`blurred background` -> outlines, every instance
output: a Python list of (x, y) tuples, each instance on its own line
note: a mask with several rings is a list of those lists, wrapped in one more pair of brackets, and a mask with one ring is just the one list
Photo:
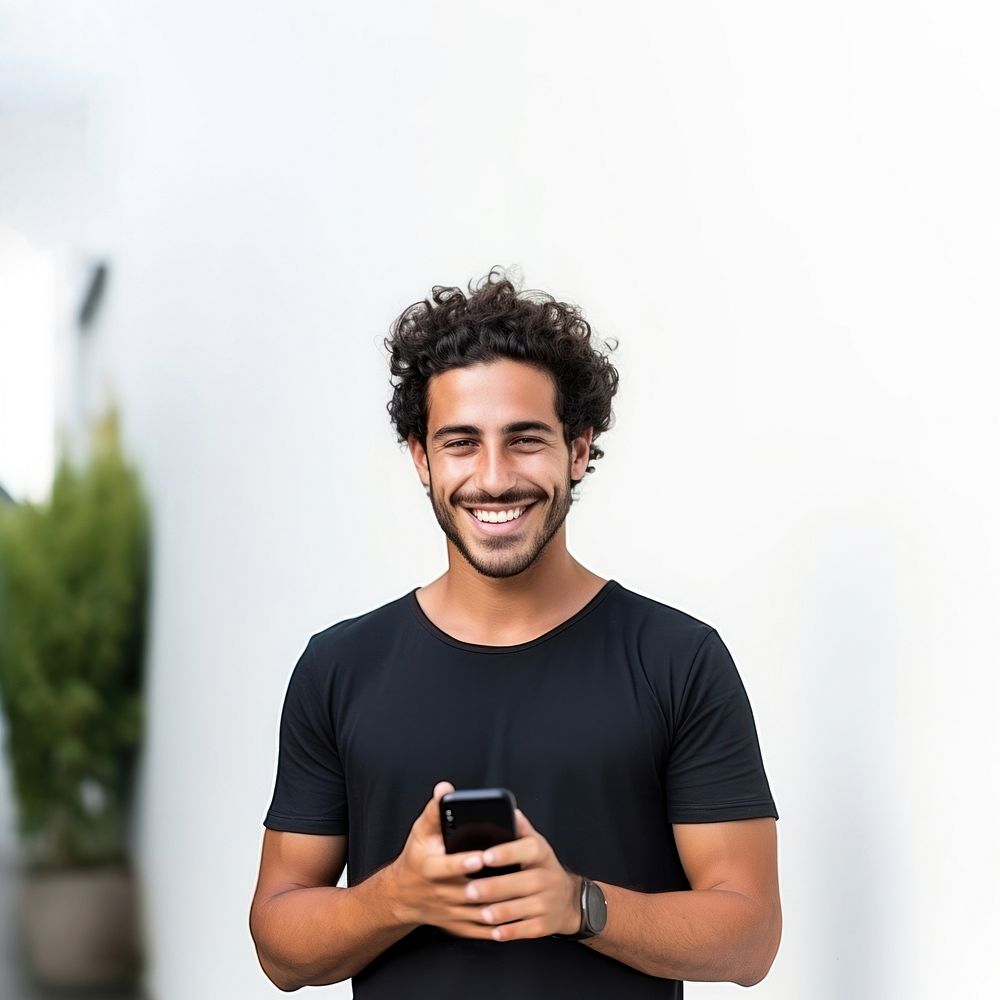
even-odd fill
[[(779, 999), (984, 997), (996, 932), (997, 658), (992, 646), (998, 589), (996, 354), (1000, 252), (1000, 76), (995, 5), (964, 2), (507, 2), (69, 2), (0, 0), (0, 480), (10, 506), (48, 498), (61, 450), (84, 460), (91, 424), (116, 402), (122, 443), (149, 503), (151, 547), (142, 735), (127, 840), (139, 891), (134, 923), (146, 953), (138, 986), (106, 995), (188, 1000), (275, 996), (256, 959), (247, 923), (275, 766), (278, 717), (290, 670), (310, 634), (427, 584), (445, 568), (445, 543), (406, 452), (392, 438), (384, 338), (392, 318), (436, 284), (463, 285), (498, 263), (584, 311), (599, 337), (619, 337), (616, 422), (567, 526), (571, 551), (593, 570), (716, 626), (734, 654), (750, 696), (776, 805), (785, 934), (775, 965), (754, 993)], [(1, 997), (43, 996), (25, 963), (19, 889), (23, 874), (12, 779), (0, 778)], [(691, 997), (736, 996), (737, 985), (692, 983)]]

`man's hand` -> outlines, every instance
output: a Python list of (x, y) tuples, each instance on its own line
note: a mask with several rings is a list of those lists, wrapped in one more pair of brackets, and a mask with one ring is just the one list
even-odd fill
[[(460, 937), (500, 940), (549, 936), (554, 933), (575, 933), (580, 927), (579, 891), (580, 879), (562, 867), (548, 842), (531, 825), (520, 809), (515, 810), (518, 839), (490, 848), (488, 852), (476, 851), (446, 854), (441, 833), (439, 803), (442, 796), (455, 789), (451, 783), (443, 781), (435, 785), (433, 795), (413, 825), (400, 856), (389, 866), (393, 881), (392, 901), (401, 923), (434, 925)], [(467, 874), (488, 865), (496, 867), (518, 863), (523, 870), (506, 875), (469, 879)]]
[(401, 854), (388, 868), (392, 876), (391, 902), (401, 923), (417, 926), (424, 924), (437, 926), (457, 935), (489, 937), (489, 929), (478, 920), (478, 908), (467, 903), (464, 895), (467, 873), (483, 868), (482, 851), (474, 851), (446, 854), (440, 824), (440, 799), (455, 788), (450, 782), (442, 781), (436, 784), (431, 798), (413, 824)]
[(518, 839), (494, 846), (483, 853), (484, 864), (497, 867), (518, 863), (523, 867), (519, 872), (470, 880), (464, 890), (465, 899), (474, 900), (480, 911), (478, 920), (487, 925), (496, 925), (484, 935), (478, 930), (483, 924), (476, 924), (476, 933), (462, 936), (489, 937), (498, 941), (545, 937), (555, 934), (572, 934), (578, 932), (581, 923), (580, 902), (581, 878), (568, 871), (561, 865), (548, 841), (532, 826), (521, 810), (517, 808), (515, 817)]

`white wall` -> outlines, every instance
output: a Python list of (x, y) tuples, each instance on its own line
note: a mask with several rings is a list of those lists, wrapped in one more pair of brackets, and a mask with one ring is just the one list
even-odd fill
[[(275, 992), (256, 966), (246, 923), (274, 764), (278, 711), (291, 666), (310, 633), (427, 582), (443, 569), (444, 543), (407, 457), (395, 447), (384, 409), (389, 381), (380, 340), (394, 315), (434, 284), (463, 283), (497, 263), (519, 263), (527, 283), (582, 304), (601, 335), (620, 337), (618, 421), (569, 525), (572, 551), (594, 570), (715, 624), (733, 650), (752, 699), (779, 819), (785, 939), (760, 996), (795, 999), (982, 997), (995, 932), (996, 663), (989, 640), (998, 595), (993, 344), (997, 330), (998, 194), (996, 19), (987, 4), (867, 2), (812, 5), (771, 3), (367, 4), (37, 4), (0, 7), (0, 57), (15, 51), (37, 87), (56, 78), (59, 101), (76, 86), (88, 103), (93, 211), (78, 249), (110, 256), (109, 298), (85, 360), (84, 410), (114, 385), (154, 503), (157, 529), (149, 725), (138, 841), (154, 948), (149, 983), (154, 1000), (267, 997)], [(733, 984), (692, 984), (691, 997), (735, 996)], [(0, 118), (4, 87), (24, 89), (24, 76), (0, 73)]]
[(56, 262), (43, 250), (34, 245), (16, 230), (0, 224), (0, 340), (0, 484), (12, 498), (41, 501), (49, 494), (55, 462), (55, 370), (57, 313)]

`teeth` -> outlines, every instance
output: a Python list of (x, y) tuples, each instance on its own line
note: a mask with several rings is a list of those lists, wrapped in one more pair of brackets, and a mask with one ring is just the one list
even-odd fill
[(473, 510), (474, 515), (479, 521), (490, 523), (503, 523), (518, 518), (523, 512), (526, 507), (520, 507), (505, 511), (491, 511)]

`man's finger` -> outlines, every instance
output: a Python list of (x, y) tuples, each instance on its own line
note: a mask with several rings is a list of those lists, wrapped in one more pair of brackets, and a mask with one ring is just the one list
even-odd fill
[(464, 889), (464, 896), (466, 900), (477, 903), (502, 901), (534, 895), (539, 892), (538, 872), (522, 869), (521, 871), (500, 875), (470, 880)]
[(501, 867), (515, 863), (530, 866), (539, 862), (542, 857), (542, 848), (541, 839), (537, 836), (529, 835), (495, 845), (484, 852), (484, 862), (491, 867)]
[(433, 880), (445, 880), (467, 875), (483, 868), (482, 851), (468, 851), (439, 855), (428, 859), (426, 863), (426, 876)]
[(517, 838), (521, 838), (535, 833), (535, 829), (521, 809), (517, 808), (515, 811), (515, 825)]
[(440, 811), (439, 802), (443, 795), (455, 790), (453, 784), (447, 781), (440, 781), (435, 784), (432, 795), (418, 819), (418, 823), (421, 827), (424, 833), (430, 834), (435, 832), (440, 833)]
[(433, 800), (437, 802), (446, 794), (455, 790), (454, 786), (451, 782), (444, 780), (436, 783), (433, 792)]

